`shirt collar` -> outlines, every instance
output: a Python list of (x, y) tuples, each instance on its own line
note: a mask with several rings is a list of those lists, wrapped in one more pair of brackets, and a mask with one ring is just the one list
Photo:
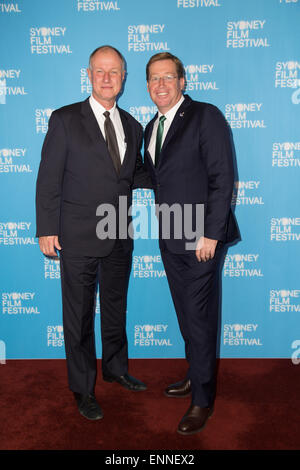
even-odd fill
[(116, 108), (116, 101), (113, 106), (110, 110), (106, 110), (94, 97), (92, 94), (89, 99), (90, 104), (94, 112), (95, 112), (99, 115), (104, 115), (102, 114), (106, 111), (109, 111), (111, 117), (113, 118)]
[(164, 114), (158, 111), (158, 119), (163, 115), (165, 116), (167, 120), (172, 121), (175, 116), (176, 113), (179, 108), (184, 100), (185, 99), (183, 95), (182, 95), (179, 101), (169, 110)]

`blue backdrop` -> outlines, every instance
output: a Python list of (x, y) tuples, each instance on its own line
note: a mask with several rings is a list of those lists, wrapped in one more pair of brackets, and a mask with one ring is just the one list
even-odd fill
[[(42, 145), (51, 111), (66, 104), (85, 99), (91, 91), (86, 72), (89, 54), (99, 45), (112, 44), (125, 55), (128, 71), (125, 90), (118, 103), (145, 126), (157, 111), (146, 90), (145, 66), (151, 55), (161, 51), (169, 51), (181, 58), (186, 68), (187, 92), (193, 99), (214, 103), (222, 110), (232, 129), (236, 150), (237, 172), (232, 201), (242, 234), (242, 242), (229, 249), (223, 272), (223, 306), (220, 333), (220, 357), (298, 357), (300, 346), (300, 288), (299, 265), (300, 243), (300, 146), (299, 123), (300, 97), (300, 0), (119, 0), (115, 1), (63, 0), (0, 0), (0, 190), (1, 204), (0, 227), (1, 278), (0, 291), (0, 359), (41, 358), (64, 358), (59, 262), (42, 257), (35, 237), (35, 184)], [(130, 358), (184, 357), (183, 346), (156, 240), (136, 239), (128, 299), (128, 333)], [(152, 190), (137, 190), (134, 194), (135, 207), (146, 206), (151, 210), (154, 202)], [(101, 356), (99, 302), (96, 311), (97, 356)]]

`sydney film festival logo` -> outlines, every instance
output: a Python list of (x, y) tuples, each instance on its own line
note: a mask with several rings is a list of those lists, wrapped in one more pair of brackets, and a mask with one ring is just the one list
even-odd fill
[(148, 123), (152, 120), (157, 111), (157, 107), (154, 105), (150, 106), (146, 105), (142, 105), (138, 106), (130, 106), (129, 111), (130, 114), (145, 128)]
[(300, 289), (272, 289), (270, 292), (270, 304), (269, 308), (270, 312), (300, 312)]
[(36, 304), (36, 292), (2, 292), (2, 315), (16, 315), (20, 316), (27, 315), (36, 315), (40, 314), (39, 308)]
[(133, 195), (132, 204), (134, 206), (155, 206), (155, 201), (152, 190), (144, 189), (138, 189), (133, 191)]
[(227, 254), (225, 258), (224, 267), (223, 273), (224, 277), (239, 277), (256, 278), (261, 278), (264, 276), (261, 269), (259, 262), (259, 253), (237, 253), (235, 254)]
[(165, 24), (141, 24), (137, 25), (128, 25), (128, 51), (133, 52), (149, 52), (147, 51), (156, 52), (169, 51), (168, 43), (165, 40), (165, 32), (166, 34)]
[(262, 113), (263, 107), (263, 103), (252, 102), (250, 103), (227, 103), (225, 106), (225, 117), (229, 124), (232, 129), (240, 129), (263, 128), (267, 127), (264, 119), (260, 119)]
[(223, 344), (226, 346), (235, 347), (239, 347), (243, 346), (248, 347), (258, 347), (263, 346), (262, 339), (257, 332), (259, 325), (254, 323), (242, 324), (230, 324), (226, 323), (228, 324), (224, 324), (223, 333)]
[(215, 67), (214, 64), (191, 64), (184, 67), (185, 71), (186, 85), (186, 91), (218, 90), (219, 89), (215, 80), (210, 80), (211, 76), (213, 76)]
[(23, 13), (22, 12), (21, 8), (18, 2), (9, 1), (5, 0), (7, 1), (1, 1), (0, 6), (0, 13), (7, 14)]
[(6, 100), (8, 96), (10, 97), (15, 96), (26, 95), (28, 94), (24, 87), (20, 83), (21, 73), (21, 69), (0, 69), (0, 104), (6, 104)]
[(260, 191), (260, 181), (252, 180), (248, 181), (235, 181), (233, 190), (232, 199), (232, 205), (236, 206), (241, 205), (251, 205), (249, 206), (258, 205), (264, 205), (263, 198)]
[(9, 247), (16, 246), (26, 246), (37, 245), (37, 241), (35, 239), (32, 235), (32, 223), (25, 221), (19, 221), (15, 222), (9, 221), (11, 222), (0, 222), (0, 245)]
[(46, 335), (47, 339), (46, 338), (48, 348), (62, 348), (64, 345), (64, 335), (63, 326), (61, 325), (48, 325), (47, 327), (47, 331)]
[(134, 347), (168, 347), (172, 346), (171, 339), (167, 334), (168, 324), (158, 324), (152, 325), (149, 324), (145, 325), (134, 325)]
[(291, 96), (291, 100), (293, 104), (300, 104), (300, 77), (299, 73), (300, 69), (300, 62), (293, 60), (286, 60), (284, 61), (277, 61), (275, 67), (275, 81), (274, 85), (276, 89), (286, 89), (292, 91)]
[(35, 129), (37, 134), (42, 133), (42, 134), (46, 134), (48, 129), (48, 125), (51, 115), (54, 110), (50, 108), (40, 109), (42, 108), (37, 108), (35, 111)]
[(221, 5), (220, 0), (176, 0), (177, 4), (177, 8), (192, 8), (211, 7), (220, 7)]
[(159, 279), (166, 276), (162, 260), (160, 255), (134, 255), (132, 262), (132, 273), (134, 278), (150, 279)]
[(88, 77), (87, 70), (86, 68), (81, 67), (80, 70), (80, 90), (81, 94), (89, 94), (89, 96), (92, 92), (92, 86)]
[(272, 148), (272, 167), (300, 167), (300, 141), (296, 142), (289, 142), (274, 142)]
[(65, 44), (66, 30), (68, 28), (59, 26), (50, 27), (43, 26), (41, 27), (30, 27), (30, 50), (32, 54), (50, 54), (54, 55), (61, 54), (72, 54), (70, 44)]
[(26, 148), (2, 148), (0, 151), (0, 174), (13, 173), (32, 173), (32, 169), (30, 165), (26, 162), (27, 150)]
[(44, 278), (50, 280), (59, 280), (61, 276), (60, 271), (60, 264), (59, 259), (44, 256)]
[(264, 31), (266, 24), (266, 20), (256, 19), (252, 20), (247, 20), (231, 21), (227, 22), (227, 35), (226, 48), (253, 48), (270, 47), (269, 38), (265, 35)]
[(270, 223), (270, 240), (274, 242), (298, 242), (300, 239), (300, 217), (272, 217)]
[(118, 1), (109, 1), (87, 0), (77, 0), (77, 11), (80, 12), (113, 12), (118, 11), (120, 10), (119, 3)]

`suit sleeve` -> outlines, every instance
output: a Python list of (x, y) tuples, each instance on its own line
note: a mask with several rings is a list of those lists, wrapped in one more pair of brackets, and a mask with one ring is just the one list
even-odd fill
[(153, 189), (153, 185), (150, 176), (147, 171), (145, 167), (142, 159), (141, 150), (143, 138), (143, 134), (141, 126), (139, 129), (138, 136), (138, 154), (137, 156), (135, 169), (134, 178), (132, 189), (142, 188)]
[(231, 208), (231, 203), (234, 179), (233, 160), (233, 147), (230, 128), (221, 112), (214, 106), (211, 105), (206, 108), (203, 120), (203, 126), (201, 135), (202, 153), (206, 166), (208, 178), (208, 197), (204, 223), (204, 233), (205, 237), (222, 241), (226, 240), (227, 225)]
[(59, 235), (60, 215), (61, 199), (64, 169), (67, 152), (67, 143), (65, 130), (62, 121), (57, 112), (53, 112), (49, 121), (48, 131), (44, 140), (36, 187), (36, 236)]

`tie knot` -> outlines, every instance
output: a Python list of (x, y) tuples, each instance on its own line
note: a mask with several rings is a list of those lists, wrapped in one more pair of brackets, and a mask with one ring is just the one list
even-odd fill
[(106, 111), (102, 114), (107, 118), (110, 116), (110, 112), (108, 111)]
[(166, 118), (163, 114), (159, 119), (159, 122), (162, 123), (166, 120)]

